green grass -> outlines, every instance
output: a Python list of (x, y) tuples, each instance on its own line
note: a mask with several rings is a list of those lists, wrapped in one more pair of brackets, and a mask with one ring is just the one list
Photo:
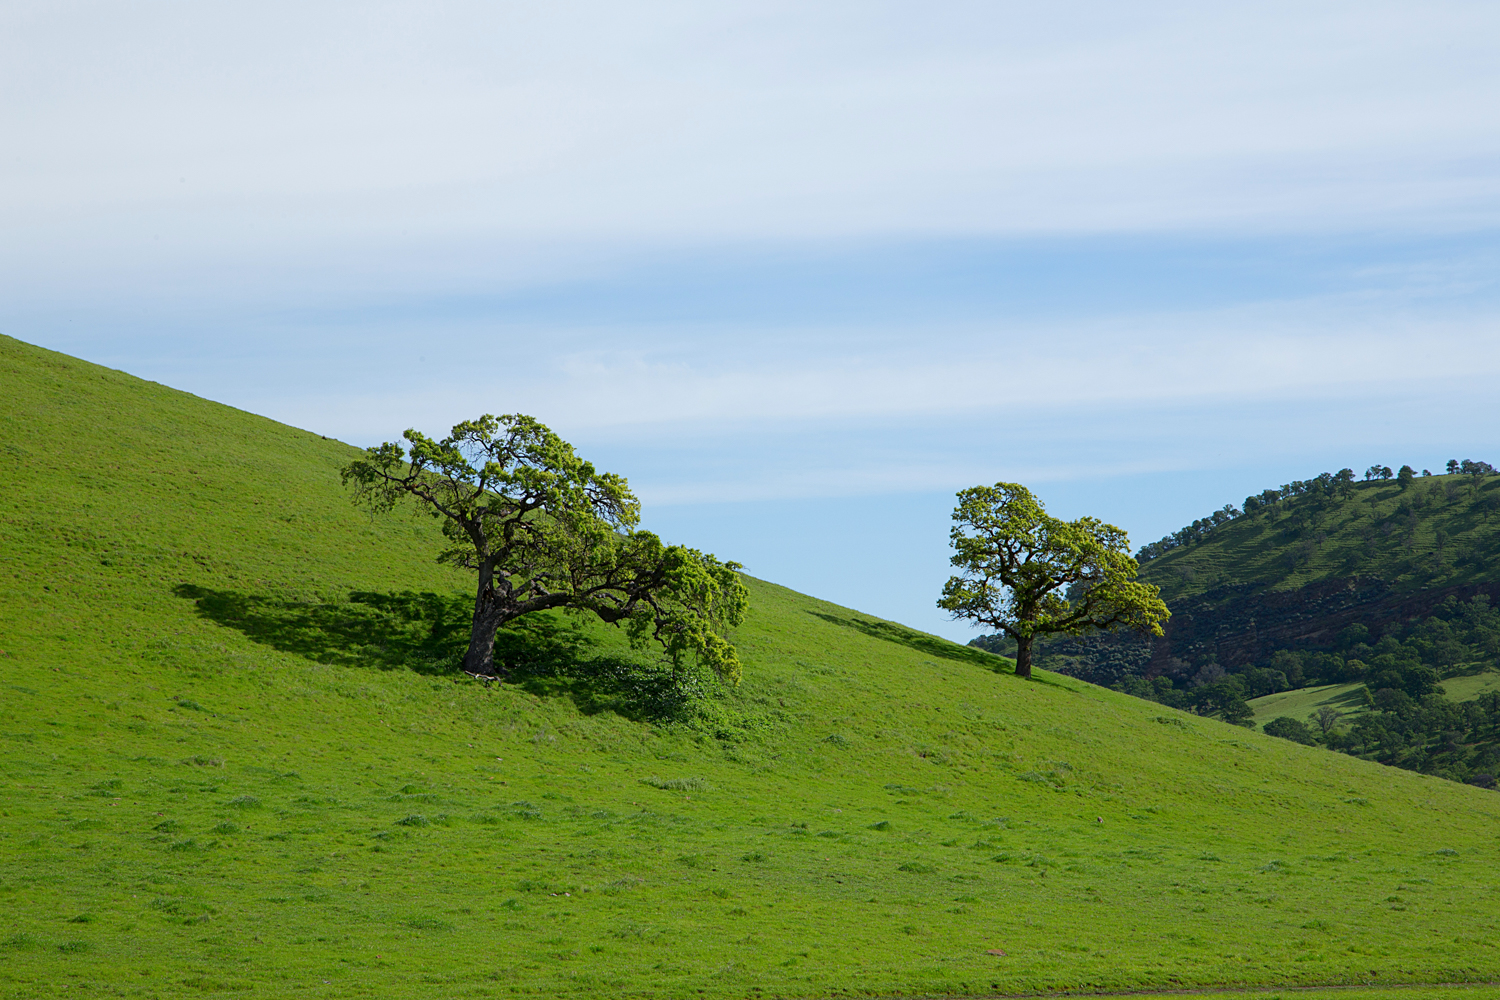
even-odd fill
[[(1500, 796), (1196, 718), (1053, 674), (1019, 683), (996, 658), (756, 580), (740, 644), (746, 681), (695, 726), (656, 723), (589, 671), (490, 688), (440, 672), (464, 578), (432, 563), (437, 537), (430, 521), (356, 513), (336, 483), (347, 445), (0, 338), (0, 553), (0, 995), (19, 998), (89, 995), (322, 997), (962, 995), (1050, 991), (1500, 980), (1495, 901)], [(611, 630), (545, 622), (514, 641), (600, 663), (631, 655)], [(1338, 997), (1452, 996), (1450, 989), (1337, 993)]]
[(1440, 684), (1448, 700), (1458, 702), (1474, 699), (1490, 691), (1500, 690), (1500, 671), (1492, 670), (1485, 671), (1444, 679)]
[(1142, 565), (1142, 578), (1161, 587), (1163, 597), (1170, 602), (1226, 586), (1249, 584), (1284, 591), (1325, 580), (1358, 577), (1377, 578), (1402, 591), (1495, 581), (1495, 558), (1500, 551), (1500, 477), (1489, 477), (1477, 483), (1466, 475), (1419, 477), (1404, 491), (1394, 480), (1355, 483), (1351, 495), (1344, 498), (1296, 497), (1220, 526), (1205, 540), (1169, 552)]
[[(1309, 714), (1326, 705), (1333, 707), (1348, 717), (1366, 712), (1362, 683), (1351, 683), (1290, 690), (1246, 701), (1254, 712), (1254, 721), (1258, 727), (1278, 716), (1287, 716), (1306, 722)], [(1481, 672), (1444, 679), (1441, 684), (1446, 699), (1456, 702), (1472, 700), (1489, 691), (1500, 690), (1500, 671), (1486, 670)]]
[(1276, 717), (1287, 716), (1306, 723), (1310, 714), (1325, 706), (1331, 706), (1348, 717), (1366, 711), (1363, 690), (1364, 684), (1329, 685), (1292, 690), (1248, 700), (1248, 704), (1254, 712), (1254, 722), (1259, 726)]

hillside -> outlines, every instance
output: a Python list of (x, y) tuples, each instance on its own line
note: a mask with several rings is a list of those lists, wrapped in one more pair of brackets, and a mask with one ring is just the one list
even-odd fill
[(0, 554), (0, 734), (0, 996), (34, 998), (94, 994), (354, 997), (953, 995), (1236, 985), (1475, 982), (1500, 980), (1493, 898), (1500, 796), (1249, 732), (1043, 671), (1029, 684), (1005, 673), (1005, 661), (756, 580), (739, 635), (746, 679), (695, 724), (663, 723), (608, 668), (631, 655), (612, 631), (551, 618), (509, 639), (521, 681), (489, 688), (442, 671), (466, 579), (436, 564), (433, 522), (353, 510), (336, 479), (348, 445), (0, 337)]
[(1150, 647), (1150, 661), (1155, 671), (1173, 670), (1173, 662), (1198, 665), (1210, 658), (1229, 667), (1267, 661), (1278, 650), (1326, 650), (1335, 647), (1339, 633), (1350, 625), (1363, 625), (1374, 638), (1399, 633), (1412, 623), (1432, 616), (1450, 597), (1465, 602), (1481, 595), (1500, 605), (1500, 476), (1441, 475), (1417, 478), (1404, 485), (1389, 480), (1351, 483), (1342, 489), (1312, 489), (1260, 507), (1213, 528), (1201, 541), (1175, 548), (1143, 564), (1141, 578), (1160, 586), (1174, 613), (1167, 635)]
[(1500, 580), (1500, 476), (1437, 475), (1417, 478), (1405, 486), (1391, 479), (1350, 483), (1345, 491), (1308, 491), (1261, 507), (1213, 528), (1202, 541), (1175, 548), (1142, 564), (1141, 578), (1162, 587), (1163, 597), (1171, 603), (1224, 590), (1295, 591), (1330, 581), (1357, 579), (1381, 580), (1394, 593), (1491, 585)]

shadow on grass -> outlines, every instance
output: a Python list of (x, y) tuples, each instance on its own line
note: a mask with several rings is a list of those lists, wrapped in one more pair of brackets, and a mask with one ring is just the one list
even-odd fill
[(1357, 687), (1336, 696), (1331, 696), (1314, 703), (1318, 706), (1331, 706), (1343, 710), (1347, 713), (1357, 712), (1368, 707), (1366, 700), (1367, 695), (1364, 687)]
[[(352, 592), (347, 602), (301, 602), (184, 584), (173, 589), (176, 596), (195, 601), (198, 616), (243, 633), (251, 641), (320, 663), (458, 677), (471, 628), (472, 598), (461, 594)], [(562, 614), (542, 613), (520, 618), (496, 634), (495, 662), (505, 681), (541, 697), (569, 697), (585, 715), (611, 711), (634, 720), (657, 721), (680, 717), (699, 693), (692, 679), (649, 657), (596, 652), (578, 623)]]
[(456, 668), (455, 649), (461, 654), (467, 642), (469, 604), (463, 597), (411, 592), (387, 593), (353, 592), (347, 602), (300, 602), (184, 584), (174, 588), (174, 595), (195, 601), (199, 616), (238, 631), (254, 642), (322, 663), (411, 670), (426, 674), (446, 673)]
[(808, 612), (814, 616), (832, 624), (857, 631), (874, 638), (903, 645), (927, 655), (974, 664), (999, 673), (1013, 673), (1014, 661), (974, 647), (963, 646), (892, 623), (840, 617), (828, 613)]

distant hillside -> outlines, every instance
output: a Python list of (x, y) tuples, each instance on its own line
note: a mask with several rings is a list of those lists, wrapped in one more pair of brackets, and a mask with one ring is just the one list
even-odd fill
[(1295, 590), (1326, 581), (1356, 579), (1379, 580), (1396, 592), (1460, 587), (1500, 582), (1500, 476), (1459, 474), (1364, 482), (1310, 481), (1308, 488), (1231, 517), (1186, 542), (1142, 563), (1142, 578), (1161, 587), (1168, 603), (1224, 590), (1246, 593)]
[[(1038, 661), (1049, 668), (1167, 704), (1246, 723), (1256, 713), (1245, 701), (1307, 687), (1341, 685), (1342, 729), (1318, 734), (1317, 741), (1367, 758), (1464, 781), (1492, 784), (1500, 767), (1500, 704), (1472, 701), (1464, 707), (1443, 696), (1442, 682), (1500, 669), (1500, 475), (1485, 461), (1457, 460), (1448, 464), (1464, 472), (1422, 477), (1406, 466), (1398, 479), (1386, 468), (1371, 469), (1362, 483), (1347, 469), (1263, 492), (1141, 549), (1142, 578), (1160, 586), (1173, 614), (1163, 636), (1097, 635), (1046, 642)], [(974, 643), (995, 652), (1009, 652), (1007, 642), (991, 637)]]
[[(1377, 639), (1428, 617), (1449, 598), (1466, 601), (1481, 595), (1500, 605), (1500, 475), (1443, 475), (1417, 478), (1409, 482), (1371, 481), (1309, 489), (1230, 519), (1190, 543), (1172, 549), (1142, 565), (1141, 578), (1160, 586), (1174, 614), (1164, 636), (1149, 645), (1130, 639), (1139, 673), (1179, 673), (1211, 661), (1232, 668), (1265, 661), (1279, 650), (1330, 650), (1343, 628), (1361, 624)], [(1103, 644), (1118, 656), (1120, 644)]]
[[(735, 637), (746, 667), (742, 685), (714, 695), (724, 726), (684, 725), (657, 717), (616, 667), (631, 652), (614, 630), (554, 617), (512, 635), (511, 678), (487, 687), (445, 667), (442, 652), (461, 642), (465, 575), (433, 562), (442, 541), (429, 519), (356, 512), (337, 479), (350, 446), (125, 375), (0, 337), (0, 888), (0, 996), (287, 997), (349, 998), (958, 996), (1330, 984), (1488, 982), (1500, 979), (1490, 874), (1500, 865), (1500, 795), (1293, 744), (1042, 671), (1031, 684), (1015, 680), (1006, 661), (754, 579), (750, 615)], [(1351, 989), (1341, 1000), (1396, 999)]]

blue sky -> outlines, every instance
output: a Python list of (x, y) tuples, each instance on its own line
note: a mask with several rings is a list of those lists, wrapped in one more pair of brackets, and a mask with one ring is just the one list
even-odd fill
[(1170, 3), (547, 4), (11, 4), (0, 15), (0, 331), (362, 445), (486, 412), (530, 411), (636, 487), (652, 529), (743, 562), (759, 576), (958, 639), (973, 633), (936, 612), (953, 491), (978, 482), (1021, 480), (1061, 515), (1095, 514), (1124, 526), (1138, 545), (1267, 486), (1341, 467), (1499, 458), (1500, 256), (1500, 11), (1491, 4), (1271, 3), (1237, 11)]

